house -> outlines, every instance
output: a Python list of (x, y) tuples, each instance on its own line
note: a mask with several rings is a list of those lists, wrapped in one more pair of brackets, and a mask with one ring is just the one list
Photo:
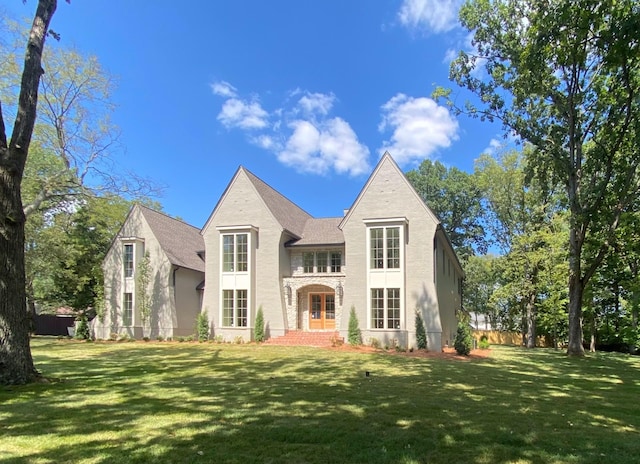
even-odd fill
[(454, 342), (457, 320), (456, 313), (461, 307), (463, 271), (439, 220), (419, 196), (390, 155), (385, 153), (352, 205), (341, 218), (315, 218), (243, 167), (238, 169), (201, 231), (206, 252), (203, 310), (207, 313), (214, 334), (228, 340), (251, 340), (257, 310), (262, 307), (268, 337), (278, 337), (290, 331), (336, 331), (347, 337), (350, 309), (354, 308), (365, 343), (376, 338), (381, 345), (416, 346), (415, 312), (420, 311), (425, 322), (429, 349), (435, 349)]
[[(201, 309), (202, 288), (204, 283), (204, 242), (199, 229), (139, 204), (133, 206), (111, 246), (103, 262), (105, 307), (103, 318), (96, 317), (92, 324), (95, 338), (104, 338), (128, 336), (135, 338), (147, 338), (187, 336), (194, 333), (196, 319)], [(148, 282), (146, 290), (140, 280), (141, 264), (144, 260), (148, 257)], [(149, 317), (143, 320), (142, 301), (147, 298), (151, 309)]]
[[(95, 324), (96, 337), (103, 338), (124, 333), (134, 337), (172, 337), (194, 333), (195, 320), (201, 310), (208, 315), (212, 335), (228, 341), (252, 339), (256, 314), (260, 307), (263, 311), (267, 336), (273, 338), (295, 331), (338, 333), (346, 339), (351, 308), (355, 311), (365, 344), (377, 340), (380, 345), (416, 346), (415, 312), (419, 310), (425, 323), (429, 349), (437, 349), (453, 343), (461, 301), (463, 270), (439, 221), (419, 196), (390, 155), (385, 153), (350, 208), (341, 217), (315, 218), (243, 167), (238, 169), (201, 230), (139, 205), (132, 209), (104, 261), (106, 314), (103, 322)], [(153, 277), (147, 291), (152, 297), (150, 322), (143, 322), (140, 307), (142, 293), (136, 274), (139, 264), (147, 252)]]

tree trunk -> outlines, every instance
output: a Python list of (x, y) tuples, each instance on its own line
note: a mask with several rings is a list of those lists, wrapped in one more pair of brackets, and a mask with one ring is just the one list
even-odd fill
[(534, 292), (532, 292), (528, 297), (526, 304), (526, 319), (527, 323), (526, 342), (526, 348), (536, 348), (536, 319), (535, 302), (536, 296)]
[(577, 275), (570, 270), (569, 287), (569, 337), (567, 354), (571, 356), (584, 356), (582, 321), (582, 299), (584, 288), (579, 273)]
[(57, 6), (57, 0), (39, 0), (27, 45), (20, 89), (17, 113), (10, 142), (8, 144), (0, 105), (0, 384), (23, 384), (36, 380), (39, 375), (35, 368), (31, 354), (29, 341), (29, 316), (26, 306), (24, 243), (24, 229), (25, 219), (20, 192), (23, 174), (35, 121), (39, 84), (42, 73), (42, 53), (50, 22)]

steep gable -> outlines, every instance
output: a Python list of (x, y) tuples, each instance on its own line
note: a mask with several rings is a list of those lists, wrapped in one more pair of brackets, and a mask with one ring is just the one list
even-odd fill
[(204, 272), (205, 266), (203, 260), (198, 256), (198, 252), (204, 251), (204, 240), (200, 234), (199, 229), (184, 222), (170, 217), (164, 214), (140, 205), (134, 207), (139, 208), (142, 215), (148, 224), (170, 262), (174, 265), (202, 272)]
[(388, 152), (385, 152), (372, 173), (345, 216), (340, 223), (339, 228), (343, 229), (346, 224), (350, 219), (353, 213), (371, 185), (382, 169), (389, 169), (397, 174), (397, 181), (400, 182), (407, 187), (411, 193), (424, 209), (426, 214), (433, 220), (436, 225), (441, 223), (435, 214), (422, 199), (415, 190), (405, 175)]
[(203, 233), (222, 204), (239, 176), (244, 176), (251, 184), (269, 212), (280, 226), (286, 231), (292, 235), (297, 237), (301, 237), (303, 233), (305, 225), (312, 216), (290, 200), (245, 168), (240, 166), (238, 170), (225, 190), (202, 230)]

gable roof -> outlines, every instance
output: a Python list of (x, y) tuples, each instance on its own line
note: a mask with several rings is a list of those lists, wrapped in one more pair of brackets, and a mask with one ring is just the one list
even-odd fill
[(337, 218), (312, 218), (307, 220), (300, 239), (289, 242), (286, 246), (291, 247), (316, 246), (343, 245), (345, 242), (342, 230), (338, 226), (342, 220), (342, 216)]
[(135, 204), (134, 208), (138, 208), (148, 224), (163, 250), (173, 265), (203, 272), (205, 271), (205, 263), (197, 253), (204, 249), (204, 239), (200, 234), (199, 229), (184, 222), (144, 206)]
[(201, 234), (205, 230), (229, 191), (231, 187), (240, 175), (244, 175), (253, 186), (257, 194), (276, 221), (287, 232), (297, 238), (302, 237), (306, 222), (313, 217), (312, 216), (272, 187), (242, 166), (240, 166), (225, 190), (202, 229)]
[(390, 164), (409, 188), (410, 190), (424, 208), (426, 212), (438, 226), (441, 222), (434, 212), (429, 207), (420, 196), (392, 157), (389, 152), (385, 152), (378, 163), (362, 189), (356, 198), (354, 202), (340, 223), (339, 227), (342, 229), (351, 216), (357, 205), (368, 189), (373, 180), (384, 165)]
[(270, 211), (279, 224), (287, 231), (297, 236), (302, 236), (306, 222), (313, 217), (290, 200), (249, 171), (241, 167)]

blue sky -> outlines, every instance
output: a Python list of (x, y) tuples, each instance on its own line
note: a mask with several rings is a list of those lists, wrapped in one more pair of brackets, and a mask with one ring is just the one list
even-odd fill
[[(405, 171), (415, 168), (425, 157), (472, 172), (474, 160), (484, 151), (491, 150), (503, 140), (500, 126), (453, 115), (445, 107), (428, 98), (436, 86), (450, 86), (462, 101), (468, 97), (448, 80), (449, 62), (458, 50), (470, 48), (468, 33), (457, 24), (458, 0), (398, 0), (385, 2), (364, 0), (282, 1), (233, 0), (178, 2), (174, 0), (74, 0), (69, 4), (60, 0), (51, 27), (62, 36), (62, 43), (98, 57), (103, 67), (116, 76), (118, 84), (112, 99), (117, 106), (112, 118), (121, 130), (122, 152), (115, 156), (121, 168), (152, 179), (166, 187), (160, 200), (166, 212), (201, 228), (239, 165), (244, 166), (316, 217), (338, 216), (351, 205), (382, 153), (387, 149)], [(37, 1), (10, 1), (4, 6), (14, 18), (32, 16)]]

